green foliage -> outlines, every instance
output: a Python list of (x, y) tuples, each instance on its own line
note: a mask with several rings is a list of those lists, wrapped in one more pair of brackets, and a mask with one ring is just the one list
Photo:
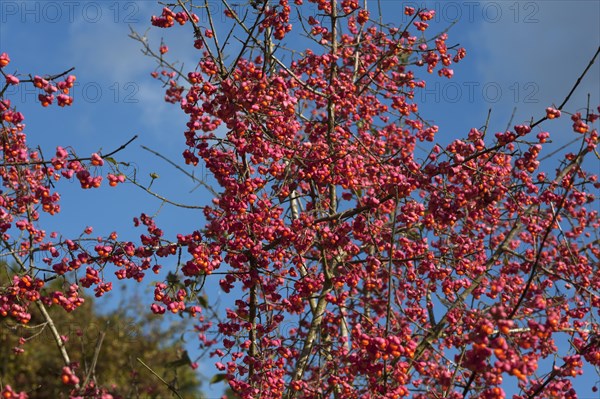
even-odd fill
[[(184, 364), (180, 361), (186, 354), (178, 345), (175, 339), (181, 330), (181, 325), (170, 323), (167, 328), (153, 315), (131, 317), (143, 314), (134, 301), (124, 302), (119, 310), (103, 315), (98, 314), (94, 306), (93, 299), (86, 296), (84, 305), (70, 313), (55, 305), (47, 308), (59, 332), (67, 338), (65, 345), (72, 362), (79, 363), (74, 371), (83, 383), (87, 376), (100, 388), (105, 388), (115, 398), (162, 398), (177, 397), (164, 382), (168, 384), (183, 398), (202, 398), (199, 378), (188, 362)], [(32, 319), (26, 326), (4, 319), (0, 319), (0, 383), (25, 391), (33, 398), (67, 398), (72, 387), (63, 385), (60, 374), (64, 365), (55, 341), (38, 308), (32, 307)], [(22, 348), (24, 352), (16, 353), (15, 348)]]

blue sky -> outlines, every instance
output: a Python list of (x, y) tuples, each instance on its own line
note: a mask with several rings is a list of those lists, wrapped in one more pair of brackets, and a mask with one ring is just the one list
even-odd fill
[[(164, 30), (150, 27), (149, 16), (160, 13), (162, 7), (154, 1), (0, 1), (0, 52), (8, 52), (12, 61), (8, 68), (9, 73), (55, 74), (74, 66), (77, 84), (73, 90), (75, 103), (68, 109), (44, 109), (37, 103), (35, 91), (24, 88), (12, 93), (11, 99), (24, 114), (30, 144), (40, 146), (48, 157), (57, 145), (72, 146), (82, 157), (102, 149), (106, 152), (117, 147), (137, 134), (139, 139), (118, 155), (118, 159), (135, 163), (142, 180), (150, 181), (149, 174), (155, 172), (161, 175), (151, 187), (173, 200), (195, 205), (207, 204), (211, 198), (192, 181), (153, 155), (141, 150), (140, 144), (154, 149), (180, 164), (186, 118), (177, 105), (165, 104), (159, 82), (149, 77), (156, 63), (141, 54), (139, 44), (128, 37), (130, 26), (140, 33), (146, 33), (156, 48), (163, 36), (170, 49), (169, 55), (192, 69), (197, 54), (191, 46), (192, 36), (189, 26)], [(425, 92), (417, 95), (423, 117), (440, 125), (439, 141), (446, 143), (485, 123), (488, 109), (492, 109), (491, 132), (504, 131), (516, 107), (513, 125), (541, 117), (546, 106), (560, 103), (590, 59), (600, 43), (600, 1), (499, 1), (433, 2), (382, 0), (381, 4), (385, 21), (403, 24), (409, 21), (402, 13), (402, 5), (429, 6), (438, 12), (430, 34), (440, 31), (457, 21), (449, 32), (449, 44), (459, 44), (467, 49), (467, 58), (454, 67), (455, 77), (451, 80), (432, 77)], [(101, 235), (117, 229), (122, 238), (134, 239), (141, 233), (132, 228), (131, 218), (142, 212), (158, 215), (158, 222), (169, 238), (182, 231), (191, 231), (202, 222), (201, 212), (168, 207), (129, 184), (118, 188), (82, 191), (73, 185), (61, 183), (58, 188), (62, 196), (62, 213), (46, 221), (48, 230), (58, 229), (66, 235), (77, 235), (89, 224)], [(572, 98), (566, 109), (583, 110), (590, 93), (592, 107), (600, 103), (600, 68), (597, 62)], [(547, 126), (553, 140), (558, 147), (573, 137), (567, 118)], [(591, 380), (580, 383), (581, 397), (592, 397), (588, 387)], [(376, 14), (376, 2), (369, 2), (371, 11)], [(588, 165), (600, 171), (600, 163)]]

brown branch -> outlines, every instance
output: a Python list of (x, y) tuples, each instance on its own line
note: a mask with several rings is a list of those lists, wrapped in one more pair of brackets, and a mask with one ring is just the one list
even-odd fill
[[(508, 319), (512, 319), (518, 310), (527, 294), (535, 276), (543, 250), (545, 244), (558, 218), (558, 214), (562, 209), (569, 193), (573, 186), (574, 180), (573, 178), (569, 185), (566, 189), (556, 209), (553, 213), (552, 219), (543, 236), (533, 264), (531, 270), (528, 280), (517, 302), (508, 317)], [(555, 181), (560, 182), (569, 172), (573, 167), (580, 167), (586, 154), (590, 152), (585, 148), (572, 163), (563, 170), (563, 172), (558, 175)]]
[(167, 382), (160, 376), (151, 368), (139, 358), (136, 358), (136, 360), (149, 370), (154, 376), (158, 379), (175, 395), (180, 399), (184, 399), (183, 398), (179, 393), (175, 387), (171, 384)]
[[(49, 80), (51, 81), (61, 77), (69, 73), (74, 70), (75, 70), (75, 67), (72, 67), (67, 70), (61, 73), (60, 73), (53, 75), (46, 76), (44, 79)], [(23, 80), (19, 79), (20, 84), (21, 83), (33, 83), (34, 81), (30, 73), (29, 75), (30, 79), (27, 79)], [(0, 97), (3, 97), (4, 94), (9, 85), (7, 82), (0, 92)], [(5, 77), (6, 77), (6, 75), (2, 69), (0, 69), (0, 73)]]
[[(281, 61), (273, 54), (271, 54), (271, 61), (273, 61), (298, 83), (301, 87), (305, 89), (318, 96), (325, 98), (327, 95), (316, 89), (308, 85), (298, 76), (292, 71)], [(253, 30), (249, 29), (239, 18), (237, 14), (233, 12), (230, 7), (226, 4), (229, 10), (232, 11), (233, 17), (236, 22), (245, 32), (247, 34), (251, 36), (253, 43), (262, 48), (266, 45), (261, 41), (261, 40), (252, 35)]]
[[(568, 94), (560, 105), (557, 109), (562, 110), (580, 83), (591, 67), (594, 63), (600, 52), (600, 46), (594, 55), (583, 72), (578, 78)], [(448, 168), (452, 168), (468, 162), (473, 159), (478, 158), (483, 155), (497, 150), (505, 146), (507, 144), (498, 144), (494, 146), (473, 154), (465, 157), (463, 161), (448, 165)], [(538, 120), (529, 125), (531, 129), (549, 118), (546, 115)]]
[[(320, 329), (321, 323), (328, 303), (326, 299), (327, 294), (331, 291), (332, 287), (330, 282), (329, 284), (325, 284), (319, 297), (313, 316), (309, 330), (305, 339), (302, 350), (292, 377), (292, 381), (297, 381), (301, 379), (308, 364), (308, 361), (315, 344), (315, 340)], [(289, 398), (293, 396), (291, 390), (288, 390), (288, 394), (284, 397)]]
[(522, 226), (521, 222), (517, 222), (506, 236), (501, 245), (496, 250), (490, 259), (486, 263), (486, 272), (481, 274), (472, 282), (470, 286), (463, 291), (456, 300), (448, 308), (448, 309), (442, 318), (431, 330), (429, 334), (424, 337), (418, 345), (409, 367), (408, 372), (414, 367), (414, 365), (420, 358), (426, 349), (432, 342), (441, 337), (446, 327), (448, 315), (460, 305), (464, 303), (472, 292), (482, 283), (487, 271), (489, 271), (504, 251), (506, 246), (517, 234)]
[(203, 180), (199, 179), (192, 174), (188, 172), (180, 166), (160, 153), (147, 147), (142, 144), (141, 148), (151, 153), (164, 160), (193, 180), (203, 186), (208, 190), (215, 196), (219, 195), (214, 190), (214, 189), (205, 182)]
[[(35, 302), (50, 330), (61, 355), (63, 362), (67, 367), (71, 367), (71, 361), (63, 341), (54, 323), (52, 318), (47, 311), (44, 304), (40, 299)], [(80, 386), (79, 383), (75, 384), (75, 389), (79, 390)]]
[[(218, 36), (216, 30), (214, 26), (213, 19), (208, 1), (209, 0), (205, 0), (205, 4), (208, 20), (212, 34), (212, 38), (217, 54), (217, 62), (219, 66), (220, 72), (219, 76), (221, 77), (225, 76), (226, 72), (226, 68), (224, 63), (224, 59), (218, 40)], [(211, 56), (214, 60), (214, 55), (211, 54)]]
[(600, 53), (600, 46), (599, 46), (596, 52), (590, 61), (585, 69), (579, 77), (574, 85), (571, 90), (563, 101), (559, 106), (557, 109), (562, 110), (574, 92), (581, 82), (583, 78), (587, 73), (594, 63), (596, 59)]
[[(242, 56), (248, 46), (250, 41), (254, 38), (254, 33), (255, 29), (259, 26), (259, 19), (257, 18), (252, 27), (250, 31), (247, 35), (246, 41), (242, 44), (242, 49), (241, 49), (226, 75), (222, 80), (229, 78), (230, 74), (234, 71)], [(226, 0), (222, 0), (222, 2), (230, 13), (233, 15), (236, 15), (237, 20), (237, 15), (233, 9), (230, 6)], [(267, 2), (265, 2), (261, 11), (261, 14), (266, 6)], [(265, 62), (267, 61), (265, 58)]]
[(134, 179), (126, 177), (127, 181), (128, 181), (145, 191), (149, 194), (159, 199), (164, 202), (181, 208), (192, 209), (204, 209), (204, 206), (190, 205), (178, 203), (168, 199), (165, 197), (152, 191), (148, 188), (143, 186)]
[(101, 331), (97, 340), (95, 348), (94, 353), (93, 359), (83, 384), (83, 387), (86, 387), (92, 374), (94, 374), (102, 344), (104, 339), (106, 335), (106, 331)]
[[(252, 383), (251, 379), (253, 378), (255, 371), (254, 364), (257, 353), (257, 342), (256, 323), (258, 303), (257, 296), (257, 288), (258, 282), (255, 281), (250, 288), (249, 307), (249, 314), (248, 316), (250, 325), (249, 334), (250, 346), (249, 353), (250, 359), (248, 380)], [(256, 269), (256, 259), (249, 253), (250, 257), (250, 270), (249, 279), (254, 279), (255, 277), (253, 272), (258, 273)]]
[(140, 42), (143, 46), (143, 49), (141, 51), (143, 55), (148, 55), (158, 60), (160, 66), (165, 66), (173, 72), (177, 73), (178, 77), (183, 79), (189, 82), (189, 78), (185, 75), (173, 65), (163, 59), (163, 57), (157, 54), (151, 49), (146, 37), (147, 36), (141, 36), (134, 30), (130, 26), (130, 33), (128, 36), (133, 39)]
[[(569, 364), (565, 362), (562, 366), (556, 367), (550, 372), (545, 380), (537, 389), (527, 396), (527, 399), (531, 399), (538, 398), (538, 396), (543, 390), (553, 379), (561, 374), (566, 366)], [(598, 345), (598, 338), (592, 337), (590, 342), (578, 352), (584, 354), (588, 352), (593, 347)]]
[[(29, 165), (46, 165), (51, 164), (51, 162), (42, 160), (43, 161), (34, 161), (14, 163), (4, 163), (0, 164), (0, 167), (20, 166)], [(131, 139), (116, 149), (104, 155), (100, 155), (103, 157), (109, 157), (121, 151), (126, 148), (129, 144), (139, 137), (135, 134)], [(84, 161), (88, 161), (92, 159), (91, 157), (85, 157), (81, 158), (75, 157), (70, 160)]]
[[(49, 313), (47, 311), (44, 304), (41, 300), (34, 301), (52, 334), (54, 340), (58, 348), (64, 364), (68, 367), (72, 366), (71, 365), (71, 361), (63, 341), (53, 320)], [(15, 253), (13, 253), (12, 257), (22, 270), (26, 272), (28, 269), (25, 265), (21, 258)], [(6, 241), (3, 241), (4, 246), (8, 249), (9, 245)], [(79, 389), (80, 387), (79, 383), (75, 384), (75, 389)]]

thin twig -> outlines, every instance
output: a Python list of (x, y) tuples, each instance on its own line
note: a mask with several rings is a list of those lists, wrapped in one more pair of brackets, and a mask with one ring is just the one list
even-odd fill
[(142, 185), (135, 180), (128, 177), (126, 177), (127, 180), (145, 191), (149, 194), (159, 199), (164, 202), (181, 208), (192, 209), (204, 209), (205, 207), (203, 206), (189, 205), (178, 203), (168, 199), (165, 197), (152, 191), (148, 188)]
[(167, 382), (160, 376), (151, 368), (139, 358), (136, 358), (136, 360), (149, 370), (152, 374), (162, 382), (169, 390), (175, 394), (178, 398), (183, 399), (183, 398), (175, 388), (173, 385)]
[[(0, 167), (18, 166), (29, 165), (44, 165), (51, 164), (51, 161), (40, 160), (42, 161), (33, 161), (4, 163), (0, 164)], [(139, 137), (135, 134), (131, 139), (126, 142), (116, 149), (102, 156), (103, 158), (109, 157), (124, 149), (132, 142)], [(88, 161), (92, 159), (91, 157), (86, 157), (80, 158), (76, 157), (70, 160), (84, 161)]]
[(106, 335), (106, 331), (101, 331), (97, 340), (96, 346), (95, 347), (93, 359), (85, 379), (83, 386), (86, 387), (88, 384), (89, 380), (91, 376), (95, 371), (96, 366), (103, 341)]
[[(573, 86), (570, 91), (562, 102), (557, 109), (562, 110), (574, 92), (581, 82), (584, 77), (592, 66), (600, 53), (600, 45), (596, 52), (582, 73), (578, 78)], [(539, 120), (531, 124), (531, 129), (532, 128), (547, 119), (547, 115)]]
[(211, 192), (214, 196), (218, 195), (214, 189), (201, 179), (199, 179), (192, 174), (188, 172), (180, 166), (174, 162), (158, 152), (147, 147), (141, 144), (141, 148), (155, 155), (164, 160), (193, 180), (203, 186)]
[[(41, 300), (36, 300), (36, 304), (47, 324), (47, 325), (51, 332), (55, 342), (58, 348), (64, 363), (67, 367), (71, 367), (71, 361), (63, 341), (56, 327), (52, 318), (47, 311), (44, 304)], [(79, 390), (80, 386), (79, 383), (75, 384), (75, 389)]]

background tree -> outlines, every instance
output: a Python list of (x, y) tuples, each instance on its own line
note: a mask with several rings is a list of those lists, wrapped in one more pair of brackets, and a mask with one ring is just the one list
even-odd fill
[[(76, 312), (68, 313), (56, 306), (52, 306), (47, 310), (57, 329), (64, 334), (65, 346), (72, 359), (78, 363), (78, 374), (89, 381), (88, 385), (82, 382), (82, 386), (88, 386), (87, 396), (100, 396), (100, 392), (110, 394), (115, 398), (159, 398), (176, 397), (169, 385), (182, 397), (202, 398), (198, 375), (191, 369), (189, 358), (186, 364), (180, 361), (184, 353), (177, 339), (184, 327), (184, 323), (171, 322), (167, 324), (143, 311), (137, 301), (131, 299), (122, 301), (118, 309), (102, 315), (97, 313), (93, 297), (84, 295), (85, 302)], [(57, 351), (45, 319), (38, 310), (33, 310), (28, 325), (18, 324), (6, 319), (0, 321), (0, 360), (0, 381), (24, 388), (32, 398), (67, 398), (72, 388), (61, 381), (63, 365)], [(57, 280), (49, 284), (49, 289), (60, 289), (61, 282)]]

